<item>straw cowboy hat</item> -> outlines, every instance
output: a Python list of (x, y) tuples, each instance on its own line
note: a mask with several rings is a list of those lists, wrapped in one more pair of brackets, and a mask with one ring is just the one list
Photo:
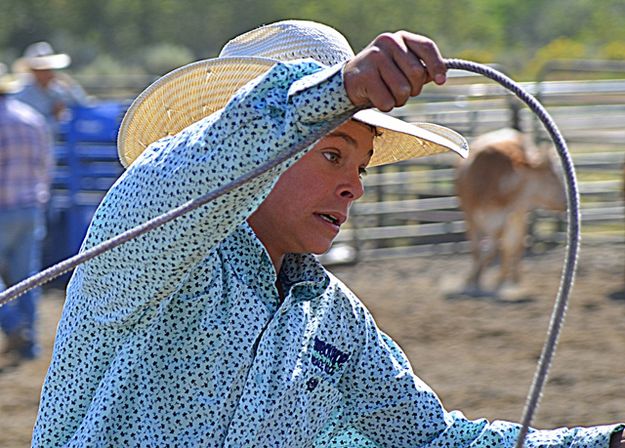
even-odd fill
[[(178, 68), (157, 80), (136, 98), (123, 118), (118, 137), (118, 149), (121, 162), (126, 168), (141, 154), (148, 145), (165, 136), (175, 134), (195, 122), (224, 107), (235, 93), (246, 83), (268, 71), (276, 62), (311, 58), (327, 66), (344, 63), (354, 57), (354, 53), (344, 36), (330, 26), (308, 21), (289, 20), (266, 25), (238, 36), (225, 45), (217, 58), (198, 61)], [(374, 154), (369, 167), (444, 152), (451, 150), (466, 158), (468, 146), (464, 138), (452, 130), (437, 125), (426, 123), (411, 124), (371, 109), (357, 112), (353, 119), (375, 126), (382, 134), (374, 138)]]
[(42, 41), (29, 45), (25, 50), (23, 56), (15, 62), (15, 66), (21, 71), (25, 69), (36, 70), (50, 70), (66, 68), (70, 65), (71, 59), (69, 55), (62, 53), (55, 53), (52, 46), (48, 42)]
[(21, 89), (22, 85), (20, 80), (16, 77), (8, 73), (6, 64), (0, 62), (0, 95), (10, 94), (15, 93)]

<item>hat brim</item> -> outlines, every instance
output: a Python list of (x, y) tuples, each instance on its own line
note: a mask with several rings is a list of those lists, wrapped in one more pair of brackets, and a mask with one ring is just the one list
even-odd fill
[(460, 134), (446, 127), (430, 123), (410, 123), (372, 109), (358, 111), (353, 118), (358, 121), (376, 127), (380, 134), (374, 138), (374, 153), (368, 166), (372, 167), (445, 152), (452, 151), (464, 158), (468, 156), (469, 149), (466, 141)]
[(277, 62), (272, 59), (250, 57), (240, 58), (218, 58), (199, 61), (178, 68), (158, 79), (148, 87), (133, 101), (122, 120), (118, 136), (118, 155), (123, 166), (128, 166), (152, 143), (164, 137), (176, 134), (192, 124), (225, 107), (234, 94), (248, 82), (267, 72)]
[(28, 58), (29, 57), (20, 58), (18, 63), (22, 66), (30, 68), (32, 70), (51, 70), (67, 68), (71, 62), (70, 56), (66, 54), (52, 54), (54, 55), (32, 57)]
[[(195, 62), (179, 68), (158, 79), (135, 99), (122, 120), (118, 137), (118, 151), (121, 163), (127, 168), (151, 143), (169, 135), (174, 135), (190, 125), (225, 107), (232, 96), (245, 84), (268, 71), (278, 60), (259, 57), (222, 57)], [(357, 112), (353, 118), (376, 127), (381, 134), (374, 141), (374, 154), (369, 166), (375, 166), (449, 151), (453, 151), (466, 158), (468, 152), (468, 144), (462, 136), (448, 128), (428, 123), (412, 124), (374, 110), (370, 109)]]

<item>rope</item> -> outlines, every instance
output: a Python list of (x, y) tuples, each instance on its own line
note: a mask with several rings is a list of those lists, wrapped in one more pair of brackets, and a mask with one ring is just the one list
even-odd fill
[[(522, 448), (534, 415), (537, 410), (565, 317), (570, 292), (574, 278), (579, 247), (580, 233), (579, 196), (573, 164), (564, 140), (555, 123), (541, 104), (518, 84), (500, 72), (487, 66), (469, 61), (457, 59), (449, 59), (445, 62), (449, 69), (459, 69), (480, 74), (500, 84), (513, 93), (529, 107), (543, 123), (555, 145), (565, 173), (567, 199), (568, 203), (567, 242), (564, 267), (546, 338), (524, 409), (521, 426), (515, 448)], [(350, 118), (355, 110), (338, 117), (297, 146), (286, 151), (279, 157), (260, 166), (237, 179), (225, 185), (134, 228), (65, 260), (30, 277), (0, 293), (0, 307), (31, 289), (44, 284), (105, 252), (204, 205), (270, 170), (289, 159)]]
[(573, 284), (578, 254), (580, 238), (580, 226), (579, 195), (573, 163), (564, 140), (555, 123), (543, 106), (519, 85), (503, 74), (487, 66), (468, 61), (456, 59), (451, 59), (446, 61), (448, 68), (460, 69), (480, 74), (499, 83), (513, 93), (531, 109), (541, 121), (549, 133), (554, 143), (561, 161), (565, 177), (568, 208), (567, 213), (567, 242), (564, 267), (545, 342), (527, 398), (522, 420), (522, 425), (517, 439), (516, 448), (522, 448), (525, 439), (538, 406), (556, 348), (568, 305), (568, 298)]

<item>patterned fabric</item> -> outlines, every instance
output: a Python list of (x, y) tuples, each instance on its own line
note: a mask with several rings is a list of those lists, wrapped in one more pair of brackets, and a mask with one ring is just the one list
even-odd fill
[[(276, 275), (269, 256), (245, 220), (269, 193), (279, 174), (295, 162), (291, 161), (201, 208), (76, 269), (70, 284), (52, 360), (45, 383), (32, 444), (37, 447), (404, 447), (513, 446), (518, 427), (504, 422), (469, 421), (457, 412), (447, 413), (432, 390), (414, 375), (402, 350), (377, 328), (369, 312), (346, 286), (320, 266), (312, 255), (287, 255), (278, 278), (286, 295), (282, 305), (275, 285)], [(241, 90), (224, 110), (150, 146), (112, 187), (95, 214), (83, 247), (91, 246), (238, 177), (316, 132), (328, 132), (326, 121), (350, 109), (338, 67), (322, 70), (314, 62), (282, 63)], [(530, 446), (607, 447), (611, 427), (532, 432)]]
[(15, 207), (29, 207), (42, 205), (48, 201), (52, 166), (52, 142), (43, 117), (25, 104), (5, 96), (0, 96), (0, 210)]

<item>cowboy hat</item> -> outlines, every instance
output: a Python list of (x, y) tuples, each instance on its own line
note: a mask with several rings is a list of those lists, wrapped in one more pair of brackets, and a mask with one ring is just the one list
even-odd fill
[(51, 45), (48, 42), (42, 41), (31, 44), (25, 49), (23, 57), (17, 60), (15, 64), (19, 67), (27, 68), (31, 70), (50, 70), (66, 68), (70, 65), (71, 59), (69, 55), (62, 53), (55, 53)]
[(2, 95), (15, 93), (20, 90), (21, 86), (22, 86), (20, 80), (16, 77), (8, 73), (6, 64), (0, 62), (0, 93)]
[[(139, 156), (148, 145), (165, 136), (175, 134), (197, 121), (226, 106), (231, 97), (246, 83), (268, 71), (276, 62), (310, 58), (327, 66), (345, 63), (354, 57), (354, 52), (344, 36), (329, 26), (310, 21), (288, 20), (263, 26), (236, 37), (225, 45), (217, 58), (198, 61), (178, 68), (157, 80), (138, 96), (129, 108), (122, 121), (118, 137), (118, 152), (122, 164), (127, 167)], [(452, 130), (434, 124), (424, 123), (411, 124), (374, 110), (370, 109), (357, 112), (352, 118), (376, 127), (380, 134), (374, 138), (374, 153), (369, 166), (375, 166), (448, 151), (453, 151), (464, 157), (468, 155), (468, 145), (464, 138)]]

